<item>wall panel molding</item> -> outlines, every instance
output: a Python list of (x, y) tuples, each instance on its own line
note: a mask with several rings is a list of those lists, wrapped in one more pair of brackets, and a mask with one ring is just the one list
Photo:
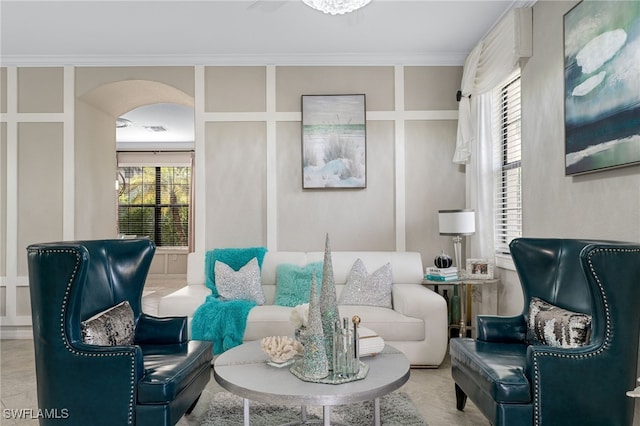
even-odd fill
[(74, 193), (74, 116), (75, 112), (74, 67), (64, 67), (63, 89), (64, 93), (63, 112), (49, 113), (18, 113), (18, 67), (7, 67), (7, 112), (1, 115), (1, 121), (6, 124), (6, 142), (7, 146), (6, 159), (6, 193), (6, 213), (2, 216), (6, 223), (6, 252), (0, 254), (5, 257), (7, 275), (0, 277), (0, 285), (5, 291), (4, 316), (0, 316), (0, 338), (31, 338), (31, 315), (19, 315), (20, 312), (28, 312), (28, 305), (20, 304), (19, 293), (28, 292), (28, 276), (18, 274), (19, 251), (26, 248), (19, 247), (18, 238), (19, 184), (18, 163), (18, 128), (20, 123), (62, 123), (64, 133), (63, 146), (64, 188), (63, 195), (63, 238), (74, 239), (75, 198)]
[[(77, 68), (73, 66), (63, 66), (63, 112), (49, 113), (17, 113), (18, 67), (7, 67), (7, 111), (0, 117), (6, 128), (6, 174), (6, 211), (0, 216), (5, 222), (7, 251), (0, 254), (5, 257), (6, 274), (0, 277), (0, 285), (5, 293), (4, 316), (0, 317), (0, 338), (30, 338), (31, 317), (17, 314), (25, 311), (26, 306), (17, 306), (19, 295), (28, 285), (28, 277), (19, 275), (17, 251), (23, 249), (18, 246), (18, 127), (19, 123), (61, 123), (63, 127), (62, 155), (63, 169), (63, 217), (62, 230), (63, 238), (69, 240), (75, 237), (76, 192), (74, 184), (77, 172), (73, 166), (77, 148), (75, 144), (75, 76)], [(265, 156), (266, 176), (264, 184), (266, 209), (264, 218), (266, 244), (269, 250), (279, 250), (278, 231), (278, 123), (300, 123), (302, 114), (298, 111), (277, 111), (276, 86), (278, 66), (287, 66), (284, 62), (276, 66), (266, 64), (266, 83), (264, 88), (266, 97), (265, 111), (247, 112), (207, 112), (205, 105), (206, 67), (212, 65), (194, 65), (195, 161), (195, 198), (194, 213), (195, 251), (203, 252), (211, 247), (206, 247), (207, 232), (211, 232), (212, 223), (207, 224), (206, 192), (207, 176), (206, 149), (206, 123), (241, 122), (265, 122)], [(395, 65), (393, 69), (394, 111), (367, 111), (367, 121), (393, 123), (393, 131), (388, 137), (392, 138), (393, 168), (394, 225), (395, 249), (402, 251), (407, 248), (406, 233), (408, 228), (406, 216), (407, 204), (406, 184), (408, 179), (405, 162), (406, 140), (406, 123), (413, 121), (430, 121), (457, 120), (457, 110), (405, 110), (405, 69), (407, 65)]]

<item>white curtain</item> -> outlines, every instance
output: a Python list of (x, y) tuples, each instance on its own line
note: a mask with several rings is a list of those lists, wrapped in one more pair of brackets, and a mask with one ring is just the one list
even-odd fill
[(510, 10), (499, 22), (480, 42), (471, 52), (465, 62), (461, 85), (462, 96), (459, 103), (458, 131), (453, 162), (459, 164), (468, 164), (476, 134), (476, 126), (478, 109), (474, 107), (474, 98), (492, 90), (511, 73), (521, 59), (532, 55), (532, 8), (518, 8)]
[(466, 208), (476, 211), (476, 233), (473, 238), (468, 239), (467, 253), (470, 257), (491, 259), (494, 255), (494, 189), (493, 185), (492, 90), (512, 72), (522, 58), (530, 57), (532, 53), (532, 12), (530, 8), (518, 8), (510, 11), (471, 52), (465, 61), (461, 86), (462, 95), (459, 104), (458, 132), (453, 162), (466, 165)]
[(466, 166), (466, 207), (475, 211), (476, 215), (476, 232), (473, 238), (468, 238), (468, 253), (471, 258), (493, 259), (494, 253), (494, 187), (493, 146), (493, 133), (491, 116), (493, 109), (494, 93), (490, 92), (476, 97), (473, 101), (476, 119), (474, 128), (475, 132), (474, 142), (472, 146), (470, 159)]

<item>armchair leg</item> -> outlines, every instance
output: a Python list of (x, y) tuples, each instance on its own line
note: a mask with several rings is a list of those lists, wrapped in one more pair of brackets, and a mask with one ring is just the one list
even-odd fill
[(186, 411), (186, 415), (191, 414), (191, 413), (194, 409), (199, 400), (201, 395), (199, 395), (196, 399)]
[(456, 404), (456, 409), (462, 412), (466, 404), (467, 399), (467, 395), (464, 392), (458, 385), (459, 384), (455, 384)]

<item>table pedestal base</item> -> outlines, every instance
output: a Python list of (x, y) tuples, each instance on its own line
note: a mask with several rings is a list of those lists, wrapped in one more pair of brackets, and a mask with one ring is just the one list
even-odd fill
[[(330, 416), (331, 418), (331, 406), (323, 406), (323, 420), (308, 420), (306, 406), (301, 406), (301, 418), (300, 422), (288, 422), (279, 426), (309, 425), (322, 423), (325, 426), (331, 426)], [(250, 426), (250, 418), (249, 399), (243, 397), (243, 422), (244, 426)], [(381, 426), (380, 415), (380, 398), (374, 398), (374, 426)], [(346, 426), (338, 423), (334, 423), (333, 426)]]

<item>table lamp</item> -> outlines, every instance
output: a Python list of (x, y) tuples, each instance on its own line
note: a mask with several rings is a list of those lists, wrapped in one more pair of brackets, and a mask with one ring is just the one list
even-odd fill
[(455, 260), (459, 275), (463, 269), (461, 265), (461, 246), (462, 236), (467, 236), (475, 233), (475, 214), (474, 210), (467, 210), (462, 209), (458, 210), (438, 210), (439, 230), (440, 235), (449, 235), (453, 236)]

